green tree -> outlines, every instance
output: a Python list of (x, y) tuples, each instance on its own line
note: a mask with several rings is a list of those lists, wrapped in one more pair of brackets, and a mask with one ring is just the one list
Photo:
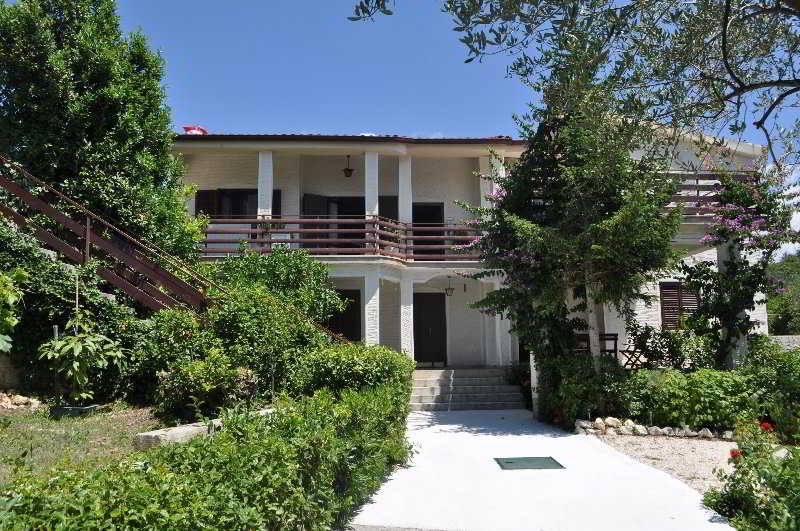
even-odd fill
[(767, 302), (769, 321), (769, 329), (771, 334), (782, 335), (800, 334), (800, 255), (796, 254), (784, 257), (781, 261), (768, 265), (768, 273), (772, 278), (773, 282), (777, 285), (776, 292), (768, 297)]
[(195, 254), (201, 226), (187, 215), (184, 208), (185, 192), (180, 180), (183, 164), (171, 154), (173, 135), (162, 82), (164, 67), (163, 58), (149, 49), (146, 38), (140, 33), (122, 35), (113, 0), (21, 0), (13, 5), (0, 1), (0, 150), (25, 166), (34, 174), (58, 186), (110, 220), (180, 256), (189, 257)]
[[(618, 2), (611, 0), (441, 0), (442, 11), (452, 16), (453, 26), (467, 50), (467, 61), (480, 60), (490, 55), (505, 54), (511, 58), (510, 72), (537, 88), (536, 77), (553, 66), (546, 55), (558, 50), (558, 33), (572, 17), (592, 21), (607, 46), (593, 49), (594, 57), (587, 57), (587, 66), (608, 54), (604, 76), (608, 82), (606, 87), (621, 100), (633, 97), (647, 102), (647, 113), (651, 120), (676, 126), (718, 131), (728, 128), (731, 133), (739, 134), (749, 127), (762, 130), (775, 159), (781, 158), (782, 150), (796, 156), (794, 142), (799, 130), (792, 113), (780, 113), (781, 109), (800, 106), (800, 31), (800, 3), (795, 0), (701, 0), (694, 2), (676, 2), (669, 0)], [(392, 15), (395, 4), (413, 6), (392, 0), (359, 0), (355, 4), (353, 20), (369, 19), (379, 14)]]
[(747, 343), (745, 338), (757, 326), (748, 312), (754, 309), (757, 302), (763, 302), (763, 294), (773, 293), (778, 286), (768, 276), (768, 269), (776, 253), (783, 245), (796, 242), (799, 235), (789, 226), (794, 208), (786, 202), (785, 176), (775, 168), (772, 173), (748, 178), (721, 175), (720, 202), (710, 208), (714, 215), (707, 234), (701, 241), (722, 248), (718, 263), (703, 261), (692, 264), (682, 264), (681, 269), (687, 288), (700, 294), (698, 307), (690, 317), (689, 324), (698, 333), (712, 339), (716, 352), (716, 365), (721, 368), (738, 365), (743, 359)]

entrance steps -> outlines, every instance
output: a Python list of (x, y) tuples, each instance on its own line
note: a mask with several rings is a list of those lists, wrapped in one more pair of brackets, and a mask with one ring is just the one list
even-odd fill
[(506, 368), (465, 368), (463, 369), (419, 369), (414, 372), (411, 397), (411, 410), (416, 411), (481, 410), (520, 409), (526, 406), (519, 386), (509, 384), (506, 377)]

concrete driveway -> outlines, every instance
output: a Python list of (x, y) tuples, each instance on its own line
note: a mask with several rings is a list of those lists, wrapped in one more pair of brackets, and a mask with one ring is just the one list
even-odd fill
[[(720, 516), (702, 506), (701, 496), (691, 488), (665, 473), (637, 462), (592, 437), (568, 434), (532, 420), (530, 411), (522, 410), (492, 411), (413, 412), (408, 420), (409, 436), (417, 452), (408, 467), (396, 470), (368, 504), (364, 506), (353, 522), (353, 528), (360, 531), (396, 529), (415, 530), (471, 530), (494, 531), (506, 530), (589, 531), (603, 530), (624, 531), (708, 530), (721, 531), (731, 529)], [(501, 470), (493, 457), (537, 457), (552, 456), (566, 468), (559, 470)]]

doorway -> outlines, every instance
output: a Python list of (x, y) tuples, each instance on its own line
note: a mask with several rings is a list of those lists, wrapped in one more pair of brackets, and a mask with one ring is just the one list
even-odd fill
[[(413, 224), (431, 227), (438, 227), (444, 225), (444, 203), (413, 203), (412, 208), (412, 218)], [(420, 255), (443, 255), (445, 251), (431, 246), (441, 246), (445, 243), (443, 239), (435, 239), (444, 235), (443, 231), (432, 230), (429, 228), (425, 230), (417, 230), (413, 231), (413, 246), (414, 244), (413, 254)]]
[(339, 334), (351, 341), (357, 342), (361, 340), (361, 294), (359, 289), (353, 290), (336, 290), (346, 303), (345, 309), (331, 317), (326, 324), (328, 329), (335, 333)]
[(414, 357), (419, 367), (444, 367), (447, 363), (447, 337), (446, 306), (445, 293), (414, 293), (413, 299), (414, 327)]

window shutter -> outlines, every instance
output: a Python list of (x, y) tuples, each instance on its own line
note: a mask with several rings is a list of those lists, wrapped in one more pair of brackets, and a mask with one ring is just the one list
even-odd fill
[(681, 317), (693, 313), (698, 307), (698, 295), (695, 293), (686, 289), (680, 282), (661, 282), (660, 290), (662, 328), (668, 330), (676, 330), (680, 328)]
[(218, 190), (200, 190), (196, 193), (195, 202), (195, 214), (204, 213), (209, 216), (216, 216), (218, 213)]
[(662, 329), (673, 330), (678, 329), (680, 318), (680, 283), (660, 283), (660, 290), (661, 314)]

